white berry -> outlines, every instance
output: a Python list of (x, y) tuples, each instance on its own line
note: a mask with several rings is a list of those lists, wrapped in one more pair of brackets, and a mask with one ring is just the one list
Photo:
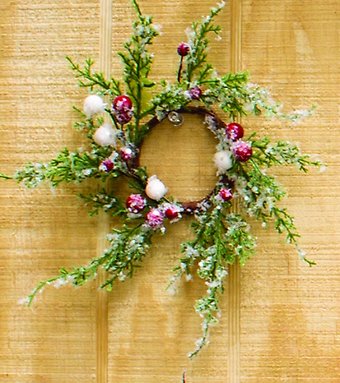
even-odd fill
[(89, 118), (98, 113), (104, 112), (105, 108), (106, 105), (101, 97), (97, 95), (89, 95), (84, 101), (83, 109), (86, 116)]
[(227, 151), (223, 150), (216, 153), (215, 154), (214, 158), (214, 162), (217, 168), (218, 172), (216, 173), (220, 174), (218, 175), (223, 174), (233, 166), (232, 155), (231, 151)]
[(103, 125), (98, 128), (95, 132), (93, 136), (93, 139), (98, 145), (103, 146), (110, 146), (108, 145), (114, 146), (116, 142), (116, 136), (115, 131), (112, 126), (112, 125), (108, 123), (104, 123)]
[(156, 175), (153, 175), (148, 179), (147, 184), (145, 191), (146, 194), (149, 198), (157, 201), (161, 199), (166, 194), (168, 190), (164, 184), (160, 181)]

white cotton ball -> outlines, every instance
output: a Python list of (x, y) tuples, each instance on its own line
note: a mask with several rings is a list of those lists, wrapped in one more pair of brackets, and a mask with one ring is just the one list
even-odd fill
[(112, 125), (108, 123), (104, 123), (103, 125), (98, 128), (95, 132), (93, 136), (93, 139), (98, 145), (103, 146), (110, 146), (108, 145), (114, 146), (116, 142), (116, 136), (115, 131), (112, 126)]
[(214, 161), (218, 171), (218, 174), (222, 174), (224, 173), (232, 167), (233, 163), (232, 159), (232, 155), (230, 151), (220, 151), (216, 153), (215, 152)]
[(92, 117), (94, 114), (104, 112), (105, 108), (106, 105), (101, 97), (97, 95), (89, 95), (84, 101), (83, 110), (85, 114), (88, 118)]
[(161, 199), (166, 194), (168, 190), (164, 184), (160, 181), (156, 175), (153, 175), (148, 179), (147, 184), (145, 190), (146, 195), (150, 198), (157, 201)]

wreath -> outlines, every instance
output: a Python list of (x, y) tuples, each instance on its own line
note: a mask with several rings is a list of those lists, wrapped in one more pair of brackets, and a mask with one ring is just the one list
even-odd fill
[[(124, 45), (124, 50), (118, 53), (123, 65), (123, 79), (108, 78), (93, 68), (94, 62), (88, 58), (82, 67), (67, 58), (81, 87), (90, 90), (82, 109), (75, 108), (80, 117), (74, 128), (82, 131), (89, 140), (87, 150), (68, 151), (67, 147), (48, 163), (30, 163), (10, 176), (1, 174), (2, 178), (13, 179), (32, 188), (47, 180), (54, 187), (71, 182), (79, 183), (90, 178), (97, 180), (103, 190), (81, 196), (94, 215), (101, 209), (111, 217), (119, 217), (123, 225), (114, 228), (107, 236), (108, 246), (103, 253), (82, 266), (69, 269), (62, 268), (58, 275), (40, 282), (24, 300), (28, 306), (47, 285), (58, 287), (64, 285), (80, 286), (95, 278), (99, 269), (104, 269), (108, 276), (101, 287), (110, 291), (117, 280), (121, 282), (132, 276), (146, 254), (156, 233), (165, 234), (167, 225), (176, 223), (186, 215), (192, 216), (193, 237), (181, 244), (181, 256), (170, 280), (169, 290), (177, 289), (180, 278), (191, 279), (194, 271), (207, 287), (206, 294), (196, 301), (195, 309), (202, 319), (202, 333), (189, 357), (196, 356), (208, 340), (209, 328), (219, 321), (219, 300), (228, 271), (228, 266), (237, 262), (243, 266), (255, 251), (256, 239), (251, 233), (247, 217), (258, 219), (264, 227), (272, 223), (277, 232), (285, 235), (287, 242), (294, 245), (300, 257), (310, 266), (314, 264), (299, 247), (298, 240), (299, 235), (292, 216), (279, 203), (286, 194), (283, 188), (267, 170), (275, 165), (295, 165), (301, 172), (306, 172), (309, 166), (322, 167), (321, 162), (301, 152), (298, 146), (282, 140), (273, 143), (269, 137), (259, 137), (255, 131), (247, 135), (239, 121), (241, 117), (261, 114), (294, 123), (311, 114), (313, 108), (284, 113), (281, 105), (274, 101), (268, 90), (249, 82), (247, 72), (219, 74), (207, 60), (208, 37), (212, 34), (219, 36), (221, 28), (215, 24), (215, 18), (224, 6), (224, 1), (212, 8), (208, 16), (192, 24), (187, 31), (187, 41), (178, 45), (179, 64), (174, 82), (162, 81), (157, 83), (149, 77), (153, 56), (148, 49), (159, 32), (159, 27), (153, 24), (152, 17), (143, 15), (136, 0), (131, 1), (137, 16), (131, 37)], [(167, 194), (167, 186), (155, 175), (149, 174), (139, 161), (143, 141), (150, 131), (167, 118), (178, 130), (187, 113), (203, 115), (203, 122), (217, 140), (216, 151), (213, 160), (217, 170), (217, 181), (212, 191), (200, 201), (180, 202)], [(118, 196), (109, 180), (128, 178), (131, 193), (124, 198)], [(236, 200), (240, 208), (238, 214), (233, 207)]]

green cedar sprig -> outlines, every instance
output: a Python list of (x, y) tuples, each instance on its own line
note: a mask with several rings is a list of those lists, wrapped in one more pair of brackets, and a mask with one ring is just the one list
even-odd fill
[(97, 91), (101, 94), (108, 94), (112, 96), (121, 94), (121, 90), (119, 81), (115, 80), (112, 76), (110, 80), (105, 79), (103, 73), (93, 70), (94, 62), (91, 58), (86, 59), (83, 68), (78, 64), (74, 63), (72, 59), (68, 56), (66, 56), (66, 60), (70, 63), (71, 68), (74, 72), (75, 76), (78, 80), (78, 84), (80, 87), (87, 88), (91, 91)]
[(161, 81), (160, 86), (161, 84), (162, 89), (158, 94), (153, 97), (152, 102), (155, 108), (156, 115), (158, 116), (159, 120), (163, 119), (167, 112), (174, 110), (179, 110), (185, 106), (191, 101), (185, 93), (185, 87), (180, 84), (172, 84), (166, 81)]
[(92, 260), (86, 265), (76, 267), (70, 270), (62, 268), (57, 276), (41, 281), (26, 298), (25, 302), (28, 306), (32, 304), (38, 293), (42, 292), (44, 288), (50, 285), (57, 287), (68, 285), (81, 286), (93, 279), (96, 278), (99, 268), (103, 269), (110, 273), (110, 277), (100, 286), (111, 292), (115, 280), (123, 281), (133, 276), (135, 269), (139, 267), (151, 244), (151, 239), (154, 231), (148, 229), (142, 224), (138, 224), (134, 226), (125, 225), (120, 229), (113, 229), (111, 234), (108, 235), (108, 239), (109, 245), (102, 255)]
[(195, 240), (183, 242), (181, 250), (184, 256), (180, 258), (179, 264), (174, 270), (175, 274), (171, 281), (169, 288), (172, 288), (184, 274), (187, 279), (191, 279), (191, 274), (195, 265), (198, 265), (197, 274), (204, 281), (208, 288), (205, 296), (197, 300), (195, 306), (195, 310), (202, 318), (202, 336), (196, 342), (196, 348), (188, 356), (192, 358), (197, 355), (200, 351), (208, 342), (210, 328), (218, 322), (220, 313), (219, 304), (219, 298), (224, 290), (224, 280), (228, 273), (228, 265), (238, 262), (243, 265), (250, 256), (253, 255), (256, 244), (255, 238), (249, 232), (249, 226), (240, 214), (230, 213), (230, 203), (217, 203), (213, 208), (198, 216), (192, 224), (195, 234)]
[(248, 101), (249, 95), (246, 89), (246, 85), (249, 77), (247, 72), (238, 72), (236, 73), (228, 73), (221, 77), (215, 77), (205, 81), (204, 84), (209, 87), (204, 94), (203, 101), (207, 107), (211, 107), (217, 103), (222, 110), (229, 115), (232, 120), (247, 114), (245, 107)]
[(101, 126), (104, 122), (104, 120), (103, 116), (93, 116), (90, 118), (87, 117), (84, 112), (77, 107), (73, 105), (73, 110), (77, 113), (79, 120), (73, 123), (73, 127), (74, 129), (83, 133), (86, 133), (86, 137), (91, 140), (96, 129)]
[[(107, 175), (100, 172), (98, 168), (100, 161), (105, 158), (105, 149), (101, 148), (99, 149), (95, 148), (90, 152), (83, 152), (77, 151), (71, 152), (65, 147), (54, 159), (47, 163), (31, 163), (16, 172), (13, 177), (16, 181), (24, 183), (26, 187), (31, 188), (37, 187), (42, 181), (49, 181), (54, 188), (61, 183), (67, 183), (74, 182), (78, 183), (90, 177), (95, 178), (106, 178)], [(112, 173), (111, 176), (118, 176), (118, 173)]]
[(204, 16), (200, 22), (193, 22), (190, 29), (187, 32), (189, 40), (188, 43), (190, 47), (190, 50), (188, 54), (185, 58), (186, 67), (183, 72), (182, 76), (183, 80), (188, 88), (192, 82), (196, 81), (199, 83), (204, 81), (213, 72), (213, 68), (211, 64), (207, 63), (207, 50), (209, 43), (208, 35), (212, 33), (219, 35), (221, 28), (220, 26), (213, 23), (214, 19), (224, 7), (226, 3), (222, 2), (217, 5), (218, 6), (212, 8), (209, 15), (205, 17)]
[(12, 179), (12, 177), (7, 175), (3, 173), (0, 173), (0, 178), (5, 179), (9, 179), (7, 180)]
[(314, 105), (307, 109), (302, 109), (294, 110), (288, 113), (283, 111), (283, 105), (275, 100), (274, 99), (269, 89), (263, 87), (257, 84), (248, 82), (245, 86), (245, 91), (248, 93), (247, 114), (251, 114), (258, 115), (263, 114), (265, 117), (279, 119), (287, 121), (294, 123), (298, 123), (303, 119), (309, 117), (315, 112), (316, 106)]
[(142, 118), (146, 115), (152, 113), (148, 104), (144, 105), (145, 93), (146, 89), (154, 87), (155, 83), (148, 78), (153, 60), (153, 56), (147, 49), (153, 42), (154, 37), (158, 36), (159, 32), (153, 24), (152, 16), (143, 16), (137, 3), (133, 0), (132, 2), (137, 14), (137, 19), (133, 24), (133, 32), (131, 37), (124, 45), (125, 51), (117, 52), (123, 63), (123, 74), (124, 82), (127, 88), (126, 92), (131, 98), (135, 107), (134, 112), (135, 123), (133, 129), (129, 129), (129, 140), (137, 143), (140, 139), (140, 123)]
[[(285, 141), (279, 141), (271, 145), (270, 139), (266, 137), (260, 140), (255, 140), (256, 133), (249, 138), (253, 148), (253, 154), (250, 160), (246, 164), (236, 163), (231, 171), (234, 174), (236, 187), (238, 194), (241, 198), (241, 203), (249, 216), (253, 217), (262, 222), (263, 227), (266, 227), (268, 223), (273, 222), (277, 233), (286, 235), (286, 242), (295, 246), (300, 256), (302, 253), (298, 241), (300, 235), (294, 222), (294, 217), (288, 212), (286, 208), (282, 208), (278, 204), (286, 194), (284, 188), (280, 185), (275, 177), (266, 173), (266, 169), (261, 169), (261, 167), (270, 168), (276, 165), (286, 166), (295, 165), (299, 171), (307, 172), (310, 167), (323, 167), (322, 162), (312, 159), (311, 156), (301, 153), (300, 149), (295, 145)], [(301, 258), (310, 266), (316, 263), (303, 255)]]
[(286, 141), (281, 140), (271, 144), (271, 141), (267, 136), (260, 139), (255, 139), (256, 135), (253, 135), (251, 139), (252, 147), (259, 149), (254, 153), (253, 158), (259, 164), (267, 167), (268, 168), (277, 165), (295, 165), (300, 171), (307, 172), (309, 167), (313, 166), (320, 167), (322, 166), (322, 162), (314, 159), (309, 155), (301, 152), (300, 148), (296, 145)]
[(112, 290), (113, 284), (116, 279), (123, 281), (133, 276), (135, 269), (139, 267), (151, 244), (151, 239), (154, 232), (141, 223), (136, 226), (131, 227), (125, 224), (121, 229), (113, 229), (112, 233), (107, 237), (111, 246), (104, 252), (108, 257), (108, 261), (104, 264), (104, 269), (109, 272), (111, 276), (106, 280), (102, 287), (105, 287), (108, 291)]
[(103, 211), (113, 217), (118, 216), (123, 216), (126, 212), (125, 206), (123, 204), (120, 198), (119, 198), (111, 192), (103, 189), (96, 193), (92, 193), (84, 194), (80, 193), (79, 196), (82, 199), (89, 210), (89, 215), (91, 216), (98, 215), (99, 211)]

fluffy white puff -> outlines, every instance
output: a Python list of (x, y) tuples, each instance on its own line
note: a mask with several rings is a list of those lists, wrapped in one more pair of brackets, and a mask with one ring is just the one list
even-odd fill
[(150, 198), (157, 201), (161, 199), (166, 194), (168, 190), (164, 184), (160, 181), (156, 175), (154, 175), (150, 177), (149, 176), (145, 190), (146, 195)]
[(224, 173), (231, 168), (233, 164), (232, 157), (232, 153), (229, 151), (224, 151), (224, 150), (215, 153), (214, 160), (215, 165), (218, 171), (217, 174), (219, 174), (219, 175)]
[(104, 123), (103, 125), (98, 128), (95, 132), (93, 136), (93, 139), (98, 145), (103, 146), (110, 146), (108, 145), (114, 146), (116, 142), (116, 136), (115, 131), (110, 123)]
[(86, 116), (89, 118), (95, 114), (98, 113), (104, 112), (105, 108), (106, 105), (101, 97), (97, 95), (89, 95), (84, 101), (83, 110)]

